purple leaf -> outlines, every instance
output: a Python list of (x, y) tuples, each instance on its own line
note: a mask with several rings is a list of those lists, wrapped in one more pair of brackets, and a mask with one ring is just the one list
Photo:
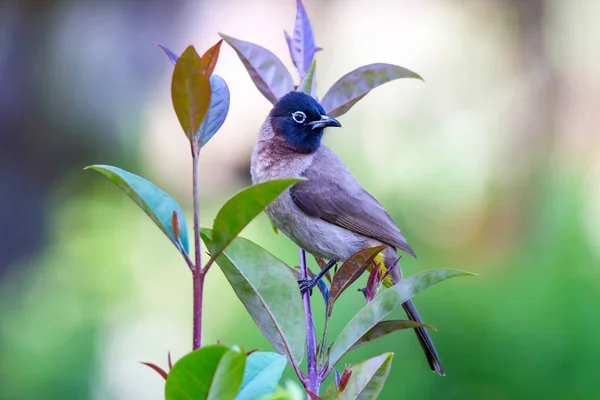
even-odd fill
[(345, 75), (336, 82), (326, 93), (321, 102), (328, 115), (332, 117), (339, 117), (345, 113), (356, 103), (373, 89), (385, 83), (396, 79), (405, 78), (414, 78), (423, 80), (419, 75), (405, 68), (389, 64), (378, 63), (364, 66), (357, 69)]
[(173, 64), (174, 65), (175, 65), (178, 58), (178, 56), (169, 49), (164, 46), (157, 44), (165, 53), (169, 58)]
[(297, 58), (294, 52), (293, 46), (292, 39), (287, 32), (287, 31), (284, 30), (284, 34), (288, 47), (290, 54), (290, 56), (295, 67), (298, 69)]
[(280, 97), (294, 90), (294, 86), (292, 77), (279, 58), (271, 52), (264, 48), (255, 44), (236, 39), (222, 34), (219, 35), (235, 50), (248, 72), (258, 90), (274, 105)]
[(199, 142), (201, 147), (205, 145), (214, 135), (220, 128), (224, 122), (227, 116), (230, 104), (230, 93), (227, 85), (224, 79), (217, 75), (213, 74), (210, 78), (211, 93), (209, 109), (197, 133), (196, 138)]
[(313, 33), (308, 16), (301, 0), (297, 0), (297, 11), (290, 51), (292, 58), (301, 78), (305, 76), (309, 69), (316, 52), (316, 47)]
[(339, 386), (341, 378), (341, 377), (338, 370), (336, 369), (334, 369), (334, 378), (335, 386), (339, 393)]
[(316, 60), (313, 60), (308, 71), (301, 81), (298, 86), (297, 91), (301, 91), (315, 98), (316, 98), (316, 78), (315, 74), (316, 70)]
[(372, 301), (376, 294), (380, 282), (379, 282), (381, 263), (379, 263), (372, 267), (369, 277), (368, 276), (367, 285), (363, 293), (364, 293), (367, 302)]

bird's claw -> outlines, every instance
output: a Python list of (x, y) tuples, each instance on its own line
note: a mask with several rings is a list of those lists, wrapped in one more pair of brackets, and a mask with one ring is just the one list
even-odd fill
[(298, 281), (301, 293), (304, 294), (307, 290), (309, 291), (309, 295), (312, 295), (312, 290), (316, 284), (315, 280), (309, 279), (303, 279)]

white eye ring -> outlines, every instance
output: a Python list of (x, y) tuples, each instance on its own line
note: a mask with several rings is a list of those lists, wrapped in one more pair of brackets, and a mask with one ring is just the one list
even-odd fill
[(292, 114), (292, 116), (295, 122), (300, 124), (304, 123), (306, 119), (306, 114), (301, 111), (297, 111)]

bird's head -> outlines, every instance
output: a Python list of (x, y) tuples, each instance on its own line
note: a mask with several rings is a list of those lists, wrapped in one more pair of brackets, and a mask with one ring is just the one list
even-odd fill
[(341, 127), (341, 125), (336, 119), (327, 116), (323, 107), (313, 98), (305, 93), (293, 91), (283, 96), (275, 105), (269, 114), (272, 128), (275, 134), (283, 138), (289, 147), (298, 152), (305, 153), (311, 153), (317, 150), (320, 145), (325, 127)]

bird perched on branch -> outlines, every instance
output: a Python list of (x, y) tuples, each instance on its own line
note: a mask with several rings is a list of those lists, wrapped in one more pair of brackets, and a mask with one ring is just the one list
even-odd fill
[[(411, 255), (415, 254), (394, 222), (378, 201), (365, 190), (346, 166), (330, 149), (320, 142), (326, 127), (342, 127), (337, 120), (328, 116), (322, 106), (313, 98), (301, 92), (291, 92), (279, 99), (261, 127), (251, 160), (251, 175), (254, 184), (270, 180), (304, 176), (308, 180), (295, 184), (281, 195), (265, 210), (276, 227), (303, 249), (315, 256), (329, 261), (315, 278), (301, 283), (301, 291), (312, 289), (321, 277), (338, 262), (346, 260), (358, 251), (375, 246), (387, 246), (376, 261), (391, 269), (388, 277), (383, 283), (388, 287), (402, 280), (396, 249), (400, 249)], [(425, 328), (416, 328), (415, 331), (433, 372), (444, 375), (444, 371), (432, 341)], [(422, 322), (411, 300), (402, 305), (410, 320)]]

